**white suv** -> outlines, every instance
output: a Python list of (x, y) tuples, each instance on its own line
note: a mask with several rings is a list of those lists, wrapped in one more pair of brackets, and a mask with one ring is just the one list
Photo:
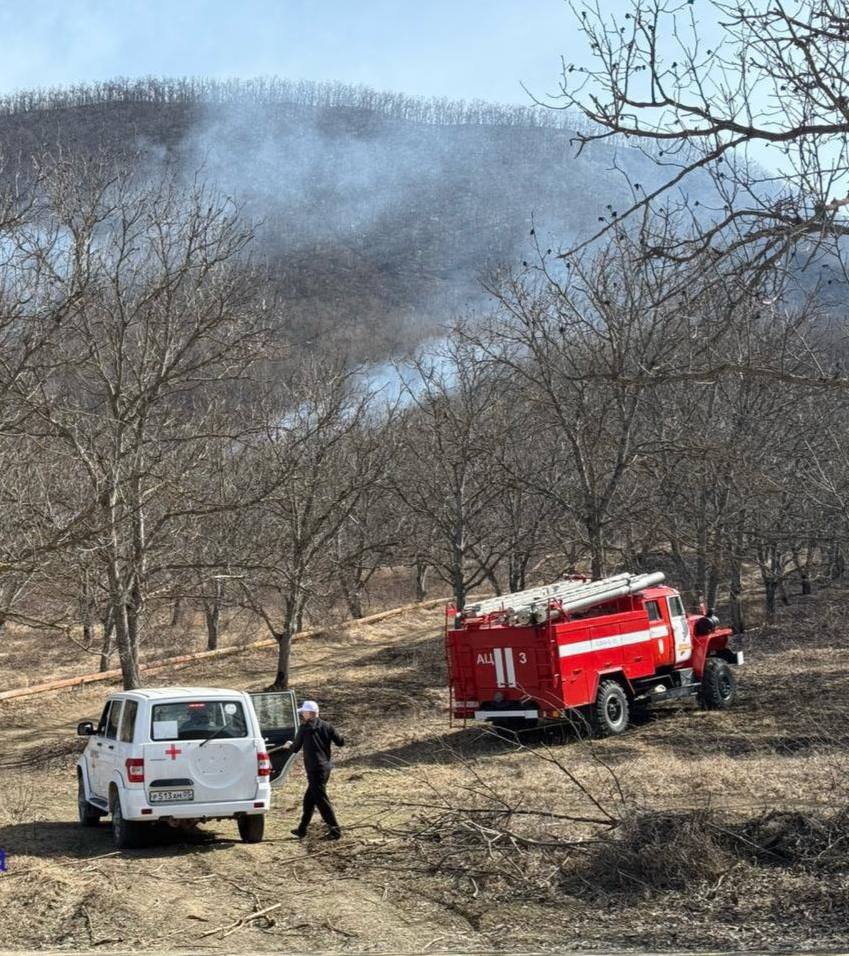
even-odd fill
[(121, 849), (141, 846), (153, 822), (188, 827), (204, 820), (235, 818), (243, 842), (261, 842), (273, 787), (283, 783), (292, 760), (283, 744), (294, 737), (298, 722), (293, 692), (251, 694), (240, 691), (215, 688), (170, 687), (120, 692), (108, 698), (97, 726), (86, 720), (78, 725), (77, 734), (91, 738), (77, 763), (79, 819), (83, 826), (96, 826), (100, 818), (110, 812), (115, 843)]

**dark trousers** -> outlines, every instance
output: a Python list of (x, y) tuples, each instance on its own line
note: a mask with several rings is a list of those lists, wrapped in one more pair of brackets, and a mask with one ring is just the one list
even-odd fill
[(303, 799), (303, 812), (299, 829), (305, 832), (313, 816), (314, 810), (318, 809), (324, 822), (333, 830), (339, 830), (339, 825), (336, 818), (334, 810), (327, 793), (326, 788), (330, 775), (330, 769), (307, 770), (308, 786)]

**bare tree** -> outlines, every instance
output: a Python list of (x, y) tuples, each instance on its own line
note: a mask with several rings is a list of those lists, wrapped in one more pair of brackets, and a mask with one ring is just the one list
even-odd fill
[(292, 637), (301, 628), (310, 602), (327, 597), (334, 588), (338, 566), (336, 548), (340, 534), (349, 527), (363, 498), (379, 479), (388, 453), (379, 420), (372, 417), (372, 394), (358, 383), (356, 371), (337, 365), (305, 361), (296, 380), (280, 387), (265, 408), (264, 429), (254, 449), (253, 469), (264, 485), (264, 498), (249, 512), (244, 527), (247, 550), (241, 562), (249, 574), (243, 585), (247, 605), (257, 613), (279, 646), (274, 688), (287, 688)]
[(557, 475), (527, 474), (528, 486), (551, 500), (559, 512), (571, 515), (583, 532), (594, 577), (605, 573), (610, 527), (621, 526), (621, 508), (628, 508), (625, 492), (633, 463), (646, 452), (647, 437), (640, 424), (655, 383), (664, 380), (664, 369), (679, 365), (682, 345), (700, 324), (692, 309), (677, 309), (673, 293), (681, 288), (680, 268), (669, 262), (647, 263), (638, 244), (621, 231), (608, 246), (596, 254), (573, 259), (569, 270), (554, 271), (544, 256), (540, 272), (508, 277), (493, 289), (502, 309), (477, 340), (492, 360), (510, 371), (523, 395), (528, 428), (545, 448)]
[(205, 407), (204, 394), (229, 384), (252, 360), (261, 333), (251, 308), (252, 290), (248, 271), (238, 262), (251, 236), (232, 203), (198, 184), (186, 192), (172, 179), (146, 183), (130, 169), (116, 169), (107, 159), (55, 164), (46, 180), (47, 192), (38, 228), (26, 237), (60, 294), (63, 309), (56, 316), (59, 331), (51, 345), (49, 373), (38, 391), (19, 391), (33, 430), (53, 442), (85, 483), (103, 545), (98, 552), (108, 579), (109, 599), (125, 686), (138, 685), (138, 659), (150, 582), (152, 549), (169, 540), (169, 526), (184, 513), (179, 497), (180, 474), (195, 464), (200, 413)]
[[(613, 15), (597, 5), (583, 4), (575, 12), (592, 58), (591, 66), (565, 64), (562, 85), (562, 104), (580, 111), (590, 126), (576, 136), (580, 145), (612, 138), (634, 148), (642, 146), (669, 172), (662, 184), (651, 192), (634, 182), (631, 208), (616, 211), (586, 244), (647, 207), (669, 201), (664, 210), (678, 221), (679, 231), (646, 238), (646, 252), (685, 261), (709, 254), (746, 267), (742, 277), (788, 263), (794, 253), (802, 266), (818, 247), (840, 256), (841, 238), (849, 234), (845, 183), (849, 159), (849, 18), (843, 5), (825, 0), (804, 0), (789, 7), (781, 2), (764, 5), (754, 0), (692, 4), (678, 0), (635, 0)], [(721, 35), (715, 44), (704, 42), (702, 23), (718, 24)]]
[(498, 444), (505, 441), (502, 386), (504, 380), (498, 367), (488, 361), (474, 345), (455, 334), (428, 354), (413, 358), (400, 370), (407, 406), (398, 426), (399, 458), (393, 474), (396, 494), (412, 518), (412, 526), (419, 534), (412, 544), (416, 563), (430, 567), (451, 586), (458, 607), (464, 606), (468, 592), (486, 579), (496, 589), (501, 588), (495, 572), (506, 550), (502, 533), (493, 534), (494, 502), (501, 492), (495, 464)]

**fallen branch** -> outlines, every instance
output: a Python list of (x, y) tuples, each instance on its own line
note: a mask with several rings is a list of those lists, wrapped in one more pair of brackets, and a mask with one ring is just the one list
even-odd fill
[(283, 903), (276, 903), (262, 909), (240, 918), (228, 925), (219, 927), (201, 934), (200, 938), (202, 939), (220, 932), (222, 933), (222, 938), (226, 937), (255, 920), (281, 907)]

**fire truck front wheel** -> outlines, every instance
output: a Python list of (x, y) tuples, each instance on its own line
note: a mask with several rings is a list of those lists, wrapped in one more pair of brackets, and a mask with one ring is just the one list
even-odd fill
[(736, 695), (736, 679), (732, 669), (727, 662), (717, 657), (711, 657), (706, 662), (699, 693), (699, 701), (704, 708), (723, 710), (730, 707)]
[(621, 734), (626, 730), (629, 722), (629, 703), (628, 698), (621, 684), (615, 680), (609, 679), (600, 681), (595, 702), (592, 706), (590, 715), (594, 733), (601, 738)]

